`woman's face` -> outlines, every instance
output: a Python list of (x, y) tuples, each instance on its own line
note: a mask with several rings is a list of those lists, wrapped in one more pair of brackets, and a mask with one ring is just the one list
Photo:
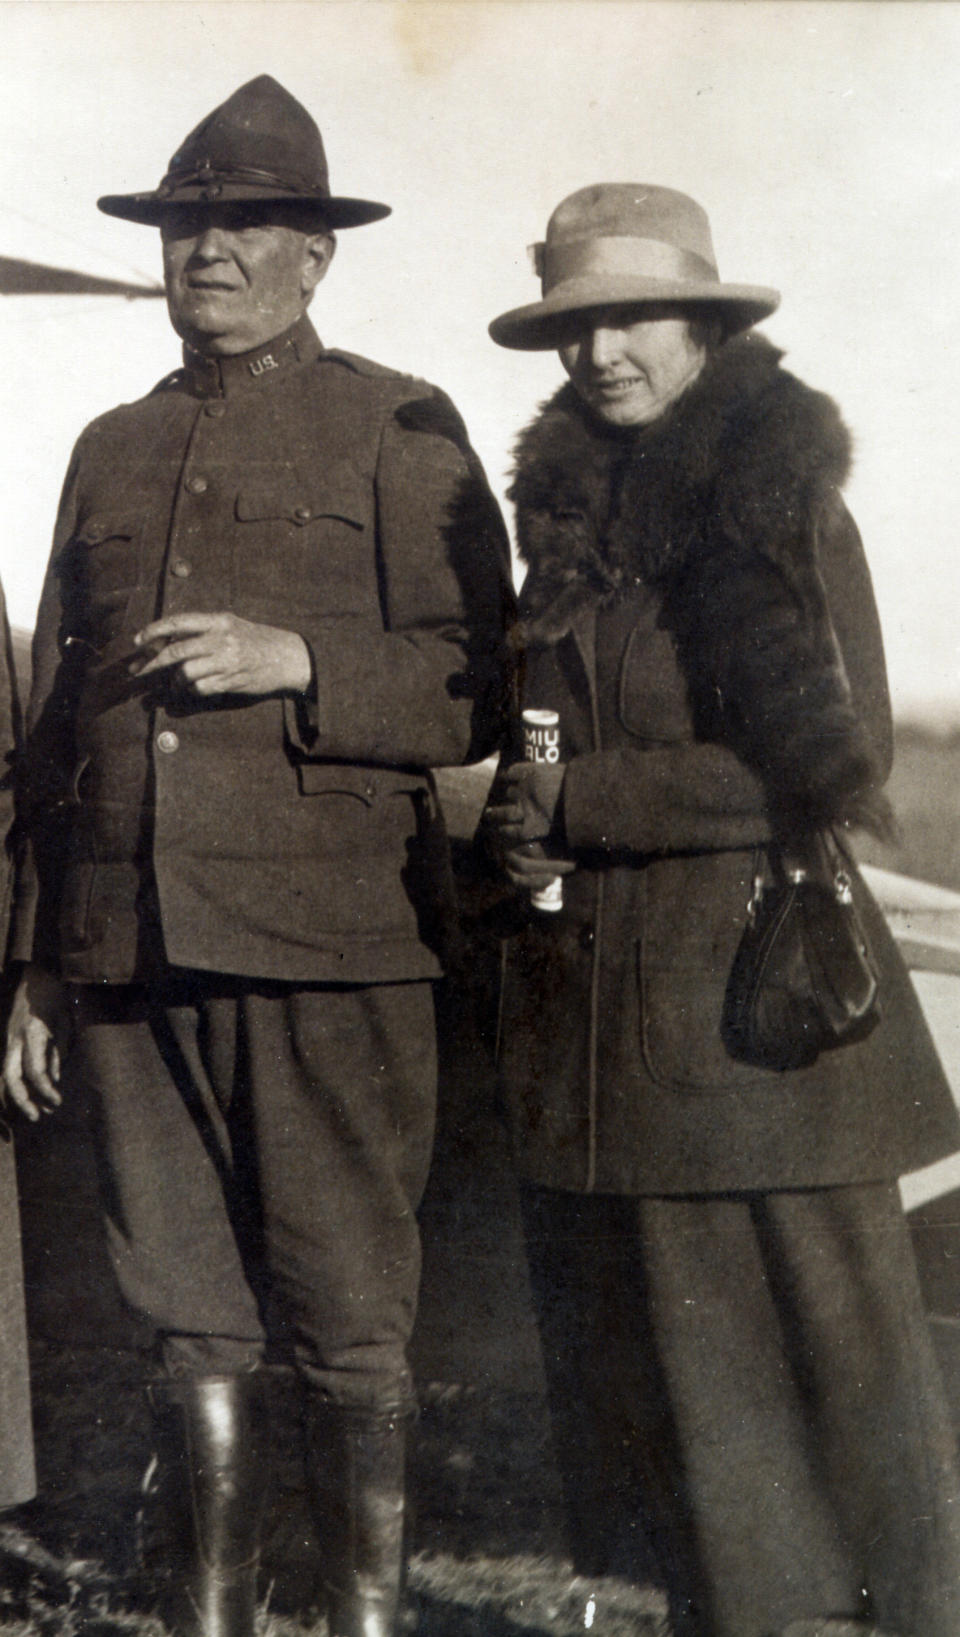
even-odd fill
[(706, 346), (692, 337), (688, 318), (674, 309), (615, 307), (583, 312), (580, 327), (559, 350), (559, 356), (578, 394), (598, 416), (613, 426), (646, 425), (658, 418), (699, 373), (706, 359)]

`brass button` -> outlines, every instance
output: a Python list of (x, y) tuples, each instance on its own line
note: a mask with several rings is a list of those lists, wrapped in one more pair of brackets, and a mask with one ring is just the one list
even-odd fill
[(165, 754), (172, 754), (179, 749), (179, 737), (173, 730), (163, 730), (157, 736), (156, 742), (158, 750)]
[(294, 510), (294, 518), (299, 522), (305, 522), (310, 520), (313, 514), (311, 507), (304, 505), (299, 505)]
[(213, 400), (206, 403), (204, 410), (205, 415), (211, 418), (222, 418), (226, 413), (226, 404), (221, 400)]
[(170, 574), (178, 578), (186, 578), (190, 576), (193, 570), (192, 564), (187, 560), (183, 558), (175, 558), (170, 564)]
[(197, 495), (203, 494), (208, 488), (208, 479), (200, 475), (195, 475), (190, 477), (186, 480), (185, 487), (190, 494)]
[(593, 946), (595, 942), (595, 930), (593, 926), (588, 924), (582, 927), (578, 936), (578, 941), (581, 948), (586, 951), (590, 950)]
[(100, 541), (106, 536), (106, 526), (102, 523), (92, 523), (87, 527), (86, 534), (86, 538), (91, 542), (95, 543)]

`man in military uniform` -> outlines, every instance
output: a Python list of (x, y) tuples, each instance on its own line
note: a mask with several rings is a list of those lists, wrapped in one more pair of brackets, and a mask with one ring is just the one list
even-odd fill
[(160, 227), (170, 320), (184, 343), (184, 366), (143, 399), (100, 417), (81, 435), (68, 472), (36, 632), (22, 812), (33, 860), (20, 897), (17, 953), (28, 963), (15, 1005), (5, 1073), (9, 1091), (31, 1118), (59, 1103), (63, 1086), (82, 1084), (92, 1097), (111, 1253), (126, 1298), (156, 1326), (168, 1381), (165, 1413), (186, 1452), (179, 1487), (197, 1527), (170, 1616), (178, 1637), (245, 1637), (252, 1629), (265, 1440), (260, 1385), (268, 1297), (306, 1387), (309, 1480), (320, 1529), (332, 1637), (381, 1637), (394, 1629), (401, 1575), (404, 1430), (413, 1399), (406, 1356), (420, 1273), (416, 1210), (429, 1164), (435, 1097), (434, 995), (447, 909), (445, 838), (429, 768), (486, 755), (496, 735), (503, 612), (509, 597), (502, 524), (456, 411), (432, 386), (321, 346), (305, 310), (334, 253), (333, 229), (374, 222), (388, 207), (331, 195), (319, 129), (301, 105), (266, 75), (240, 89), (187, 136), (156, 191), (99, 200), (104, 212)]

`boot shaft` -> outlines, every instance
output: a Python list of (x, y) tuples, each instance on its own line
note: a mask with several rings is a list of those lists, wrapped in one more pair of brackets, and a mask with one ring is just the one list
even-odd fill
[(149, 1389), (157, 1433), (157, 1453), (145, 1481), (145, 1514), (154, 1516), (153, 1530), (145, 1530), (145, 1557), (159, 1591), (167, 1623), (174, 1637), (253, 1637), (261, 1523), (265, 1494), (268, 1450), (263, 1385), (258, 1375), (178, 1378)]
[(409, 1426), (413, 1418), (408, 1405), (382, 1410), (349, 1408), (314, 1399), (307, 1412), (307, 1465), (308, 1485), (321, 1548), (330, 1637), (394, 1637), (403, 1593), (405, 1572), (406, 1461)]

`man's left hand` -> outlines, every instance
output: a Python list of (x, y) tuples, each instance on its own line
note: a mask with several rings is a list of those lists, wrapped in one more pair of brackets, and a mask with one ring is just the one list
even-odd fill
[(156, 649), (151, 658), (148, 652), (131, 663), (131, 671), (141, 677), (173, 669), (179, 680), (198, 695), (237, 694), (259, 697), (281, 692), (308, 692), (312, 681), (311, 654), (304, 639), (296, 632), (252, 622), (228, 612), (206, 613), (184, 612), (155, 621), (137, 633), (133, 640), (138, 650)]

